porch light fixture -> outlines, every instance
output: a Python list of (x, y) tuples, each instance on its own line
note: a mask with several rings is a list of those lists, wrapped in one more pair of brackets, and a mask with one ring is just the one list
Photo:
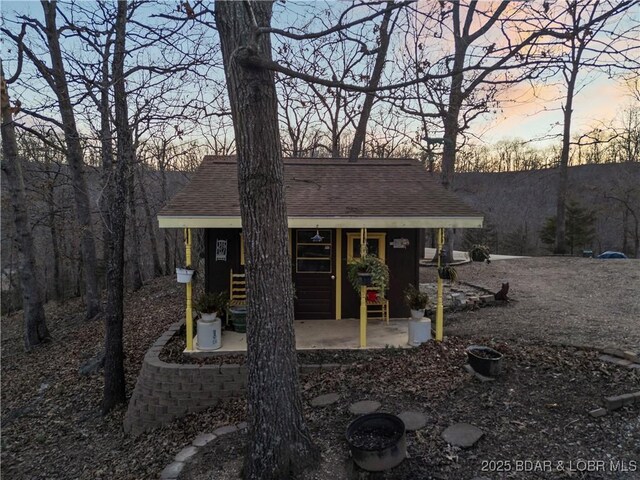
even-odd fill
[(312, 238), (311, 236), (311, 241), (315, 243), (318, 243), (323, 241), (324, 237), (319, 234), (318, 225), (317, 228), (316, 233)]

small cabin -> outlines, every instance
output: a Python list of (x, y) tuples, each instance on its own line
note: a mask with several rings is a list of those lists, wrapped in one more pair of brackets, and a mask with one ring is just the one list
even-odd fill
[[(482, 228), (483, 217), (442, 186), (437, 176), (428, 173), (422, 164), (413, 159), (359, 159), (355, 162), (333, 158), (286, 158), (284, 162), (285, 184), (293, 280), (296, 294), (295, 305), (295, 320), (317, 320), (355, 318), (359, 316), (360, 298), (349, 282), (347, 276), (347, 264), (360, 255), (362, 239), (366, 239), (367, 251), (383, 260), (390, 269), (390, 288), (386, 295), (389, 316), (393, 318), (409, 317), (409, 310), (402, 298), (407, 284), (419, 284), (419, 265), (424, 249), (423, 229), (440, 228)], [(160, 228), (205, 228), (205, 290), (213, 292), (231, 290), (232, 274), (242, 274), (244, 270), (244, 250), (237, 179), (237, 165), (235, 157), (206, 156), (188, 185), (171, 199), (158, 216)]]

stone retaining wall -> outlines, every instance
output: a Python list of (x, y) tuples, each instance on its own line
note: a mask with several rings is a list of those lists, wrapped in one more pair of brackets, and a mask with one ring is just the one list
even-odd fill
[[(153, 345), (146, 353), (133, 394), (129, 402), (123, 425), (125, 432), (136, 435), (168, 423), (172, 420), (216, 405), (220, 399), (241, 397), (245, 395), (247, 382), (247, 371), (244, 365), (231, 364), (225, 365), (200, 365), (167, 363), (159, 359), (159, 355), (164, 346), (181, 327), (184, 322), (179, 322), (172, 325)], [(300, 367), (302, 372), (323, 368), (335, 368), (341, 366), (336, 364), (325, 364), (321, 365), (304, 365)]]
[(176, 418), (214, 406), (223, 398), (241, 397), (245, 394), (247, 373), (244, 365), (201, 365), (166, 363), (159, 359), (160, 351), (171, 338), (180, 328), (183, 322), (179, 322), (171, 326), (153, 345), (147, 352), (132, 396), (129, 403), (123, 426), (126, 433), (136, 435), (165, 424)]

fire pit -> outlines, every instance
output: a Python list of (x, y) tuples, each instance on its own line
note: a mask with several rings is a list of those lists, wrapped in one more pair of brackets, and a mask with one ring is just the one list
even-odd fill
[(501, 370), (503, 354), (489, 347), (476, 345), (472, 345), (466, 348), (469, 365), (478, 373), (485, 376), (494, 377), (499, 375)]
[(362, 416), (351, 422), (346, 431), (346, 438), (349, 445), (354, 462), (363, 469), (369, 471), (381, 471), (393, 468), (402, 462), (406, 456), (405, 426), (402, 420), (397, 416), (385, 413), (373, 413)]

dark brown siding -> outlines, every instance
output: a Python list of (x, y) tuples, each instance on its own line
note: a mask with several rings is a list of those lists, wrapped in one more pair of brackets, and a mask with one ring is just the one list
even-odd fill
[[(229, 277), (231, 268), (237, 273), (244, 271), (244, 267), (240, 266), (240, 229), (205, 229), (205, 288), (207, 292), (229, 291)], [(223, 239), (227, 240), (227, 261), (216, 261), (215, 257), (216, 249), (216, 244), (218, 239)]]
[[(390, 303), (390, 317), (395, 318), (409, 317), (410, 313), (403, 300), (403, 291), (409, 283), (418, 284), (419, 280), (419, 262), (423, 246), (418, 229), (386, 229), (377, 230), (369, 229), (368, 233), (386, 232), (385, 250), (386, 262), (390, 270), (390, 290), (386, 293)], [(359, 297), (347, 279), (347, 233), (359, 231), (344, 229), (342, 237), (343, 246), (342, 265), (343, 272), (342, 287), (342, 318), (359, 318)], [(409, 240), (409, 246), (405, 249), (393, 247), (393, 239), (405, 238)]]
[[(386, 232), (385, 248), (386, 262), (390, 269), (390, 289), (387, 294), (390, 304), (390, 317), (395, 318), (409, 317), (409, 310), (404, 303), (403, 291), (410, 282), (417, 286), (419, 279), (419, 262), (424, 246), (419, 229), (382, 229), (380, 230), (369, 230), (369, 233)], [(236, 272), (241, 272), (245, 269), (240, 265), (240, 229), (205, 229), (205, 285), (206, 291), (220, 291), (229, 289), (229, 275), (231, 267)], [(347, 233), (360, 231), (353, 229), (343, 229), (341, 238), (342, 246), (342, 318), (359, 318), (359, 297), (347, 279)], [(226, 239), (228, 243), (227, 261), (215, 261), (216, 241), (219, 239)], [(409, 246), (405, 249), (393, 248), (393, 239), (405, 238), (409, 240)], [(299, 288), (306, 288), (302, 284)]]

